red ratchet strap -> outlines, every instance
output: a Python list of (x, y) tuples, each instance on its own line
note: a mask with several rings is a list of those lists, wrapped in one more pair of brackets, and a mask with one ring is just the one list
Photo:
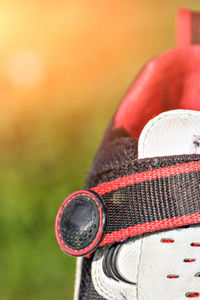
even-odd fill
[[(129, 174), (101, 184), (91, 189), (101, 196), (107, 208), (107, 223), (105, 235), (99, 246), (103, 246), (118, 241), (123, 241), (130, 237), (140, 235), (149, 232), (178, 227), (190, 224), (200, 223), (200, 155), (184, 155), (178, 156), (145, 160), (139, 160), (130, 166), (126, 166)], [(141, 169), (148, 169), (142, 172)]]
[(181, 9), (179, 12), (177, 22), (176, 41), (178, 47), (182, 47), (191, 45), (192, 44), (200, 44), (200, 13), (198, 12), (194, 12), (187, 10)]

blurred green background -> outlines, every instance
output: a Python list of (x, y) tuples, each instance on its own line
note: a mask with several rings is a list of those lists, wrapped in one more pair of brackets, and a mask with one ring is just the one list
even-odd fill
[(176, 12), (179, 7), (200, 10), (200, 0), (167, 0), (132, 0), (120, 1), (116, 0), (102, 1), (63, 1), (59, 0), (37, 1), (6, 0), (0, 2), (0, 167), (0, 280), (0, 300), (22, 299), (61, 299), (72, 300), (73, 290), (75, 260), (61, 252), (56, 242), (54, 231), (54, 222), (58, 208), (68, 194), (84, 186), (84, 181), (105, 128), (120, 101), (137, 73), (147, 60), (175, 46), (174, 32)]

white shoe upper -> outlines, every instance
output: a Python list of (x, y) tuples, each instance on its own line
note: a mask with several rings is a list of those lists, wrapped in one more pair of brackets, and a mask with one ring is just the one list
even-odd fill
[[(117, 267), (120, 274), (126, 279), (136, 284), (126, 283), (109, 278), (104, 274), (102, 263), (108, 247), (99, 248), (95, 253), (92, 264), (92, 280), (95, 288), (100, 295), (106, 299), (119, 300), (123, 299), (132, 300), (179, 300), (191, 298), (197, 298), (200, 291), (200, 228), (198, 225), (185, 228), (173, 229), (151, 234), (144, 235), (139, 238), (134, 238), (130, 241), (123, 244), (120, 248), (117, 258)], [(188, 110), (173, 110), (161, 114), (156, 117), (147, 123), (140, 136), (138, 146), (138, 158), (187, 154), (200, 153), (200, 112)]]

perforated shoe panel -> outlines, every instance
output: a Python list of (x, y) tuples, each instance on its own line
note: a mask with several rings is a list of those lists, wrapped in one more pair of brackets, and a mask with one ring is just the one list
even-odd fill
[(138, 299), (144, 300), (151, 299), (175, 300), (188, 299), (187, 295), (191, 292), (192, 298), (198, 298), (197, 296), (200, 295), (200, 277), (197, 277), (200, 267), (200, 248), (192, 246), (192, 244), (200, 244), (200, 227), (198, 226), (184, 229), (180, 229), (163, 232), (143, 238), (142, 242), (141, 257), (138, 274)]
[(175, 300), (188, 299), (187, 295), (192, 295), (195, 299), (200, 293), (200, 226), (191, 226), (193, 227), (183, 229), (171, 230), (154, 234), (147, 236), (147, 235), (140, 239), (135, 239), (123, 245), (117, 259), (118, 269), (122, 277), (136, 283), (137, 285), (125, 283), (121, 281), (116, 281), (107, 277), (103, 271), (103, 262), (106, 251), (105, 247), (96, 252), (92, 265), (92, 276), (94, 285), (98, 292), (107, 299), (147, 300), (152, 299)]

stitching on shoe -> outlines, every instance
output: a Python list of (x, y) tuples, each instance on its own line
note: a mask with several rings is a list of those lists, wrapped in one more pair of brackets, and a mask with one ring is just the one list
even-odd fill
[[(116, 300), (116, 297), (122, 296), (121, 291), (121, 286), (119, 286), (119, 289), (117, 293), (113, 296), (106, 285), (105, 284), (103, 280), (101, 280), (100, 267), (101, 269), (101, 258), (100, 261), (95, 264), (95, 267), (94, 265), (92, 266), (94, 271), (95, 272), (91, 272), (94, 274), (94, 278), (96, 283), (96, 285), (99, 289), (103, 296), (106, 295), (106, 297), (112, 297), (108, 299)], [(126, 284), (118, 282), (120, 283), (117, 284), (124, 285)], [(124, 287), (124, 289), (126, 289), (125, 285)], [(134, 299), (137, 300), (137, 299), (138, 298)], [(94, 285), (94, 280), (93, 283)], [(108, 280), (110, 280), (109, 278)], [(118, 297), (117, 299), (119, 299)], [(101, 257), (102, 259), (102, 256)], [(93, 279), (93, 276), (92, 277)]]
[(96, 284), (98, 288), (102, 294), (102, 295), (106, 295), (106, 297), (110, 297), (112, 298), (108, 298), (111, 299), (115, 300), (117, 298), (113, 298), (113, 296), (110, 291), (109, 291), (107, 287), (101, 279), (100, 272), (98, 267), (100, 266), (101, 268), (101, 259), (100, 262), (96, 263), (95, 266), (93, 264), (94, 275), (96, 276), (94, 276)]
[[(93, 266), (92, 267), (94, 271), (94, 275), (95, 281), (97, 285), (97, 286), (102, 294), (112, 298), (114, 300), (116, 299), (111, 297), (113, 296), (110, 293), (110, 292), (107, 287), (101, 279), (99, 267), (101, 267), (101, 258), (99, 262), (98, 263), (97, 261), (95, 265), (91, 265)], [(101, 253), (101, 257), (102, 259), (102, 255)], [(93, 264), (93, 262), (91, 263)]]

